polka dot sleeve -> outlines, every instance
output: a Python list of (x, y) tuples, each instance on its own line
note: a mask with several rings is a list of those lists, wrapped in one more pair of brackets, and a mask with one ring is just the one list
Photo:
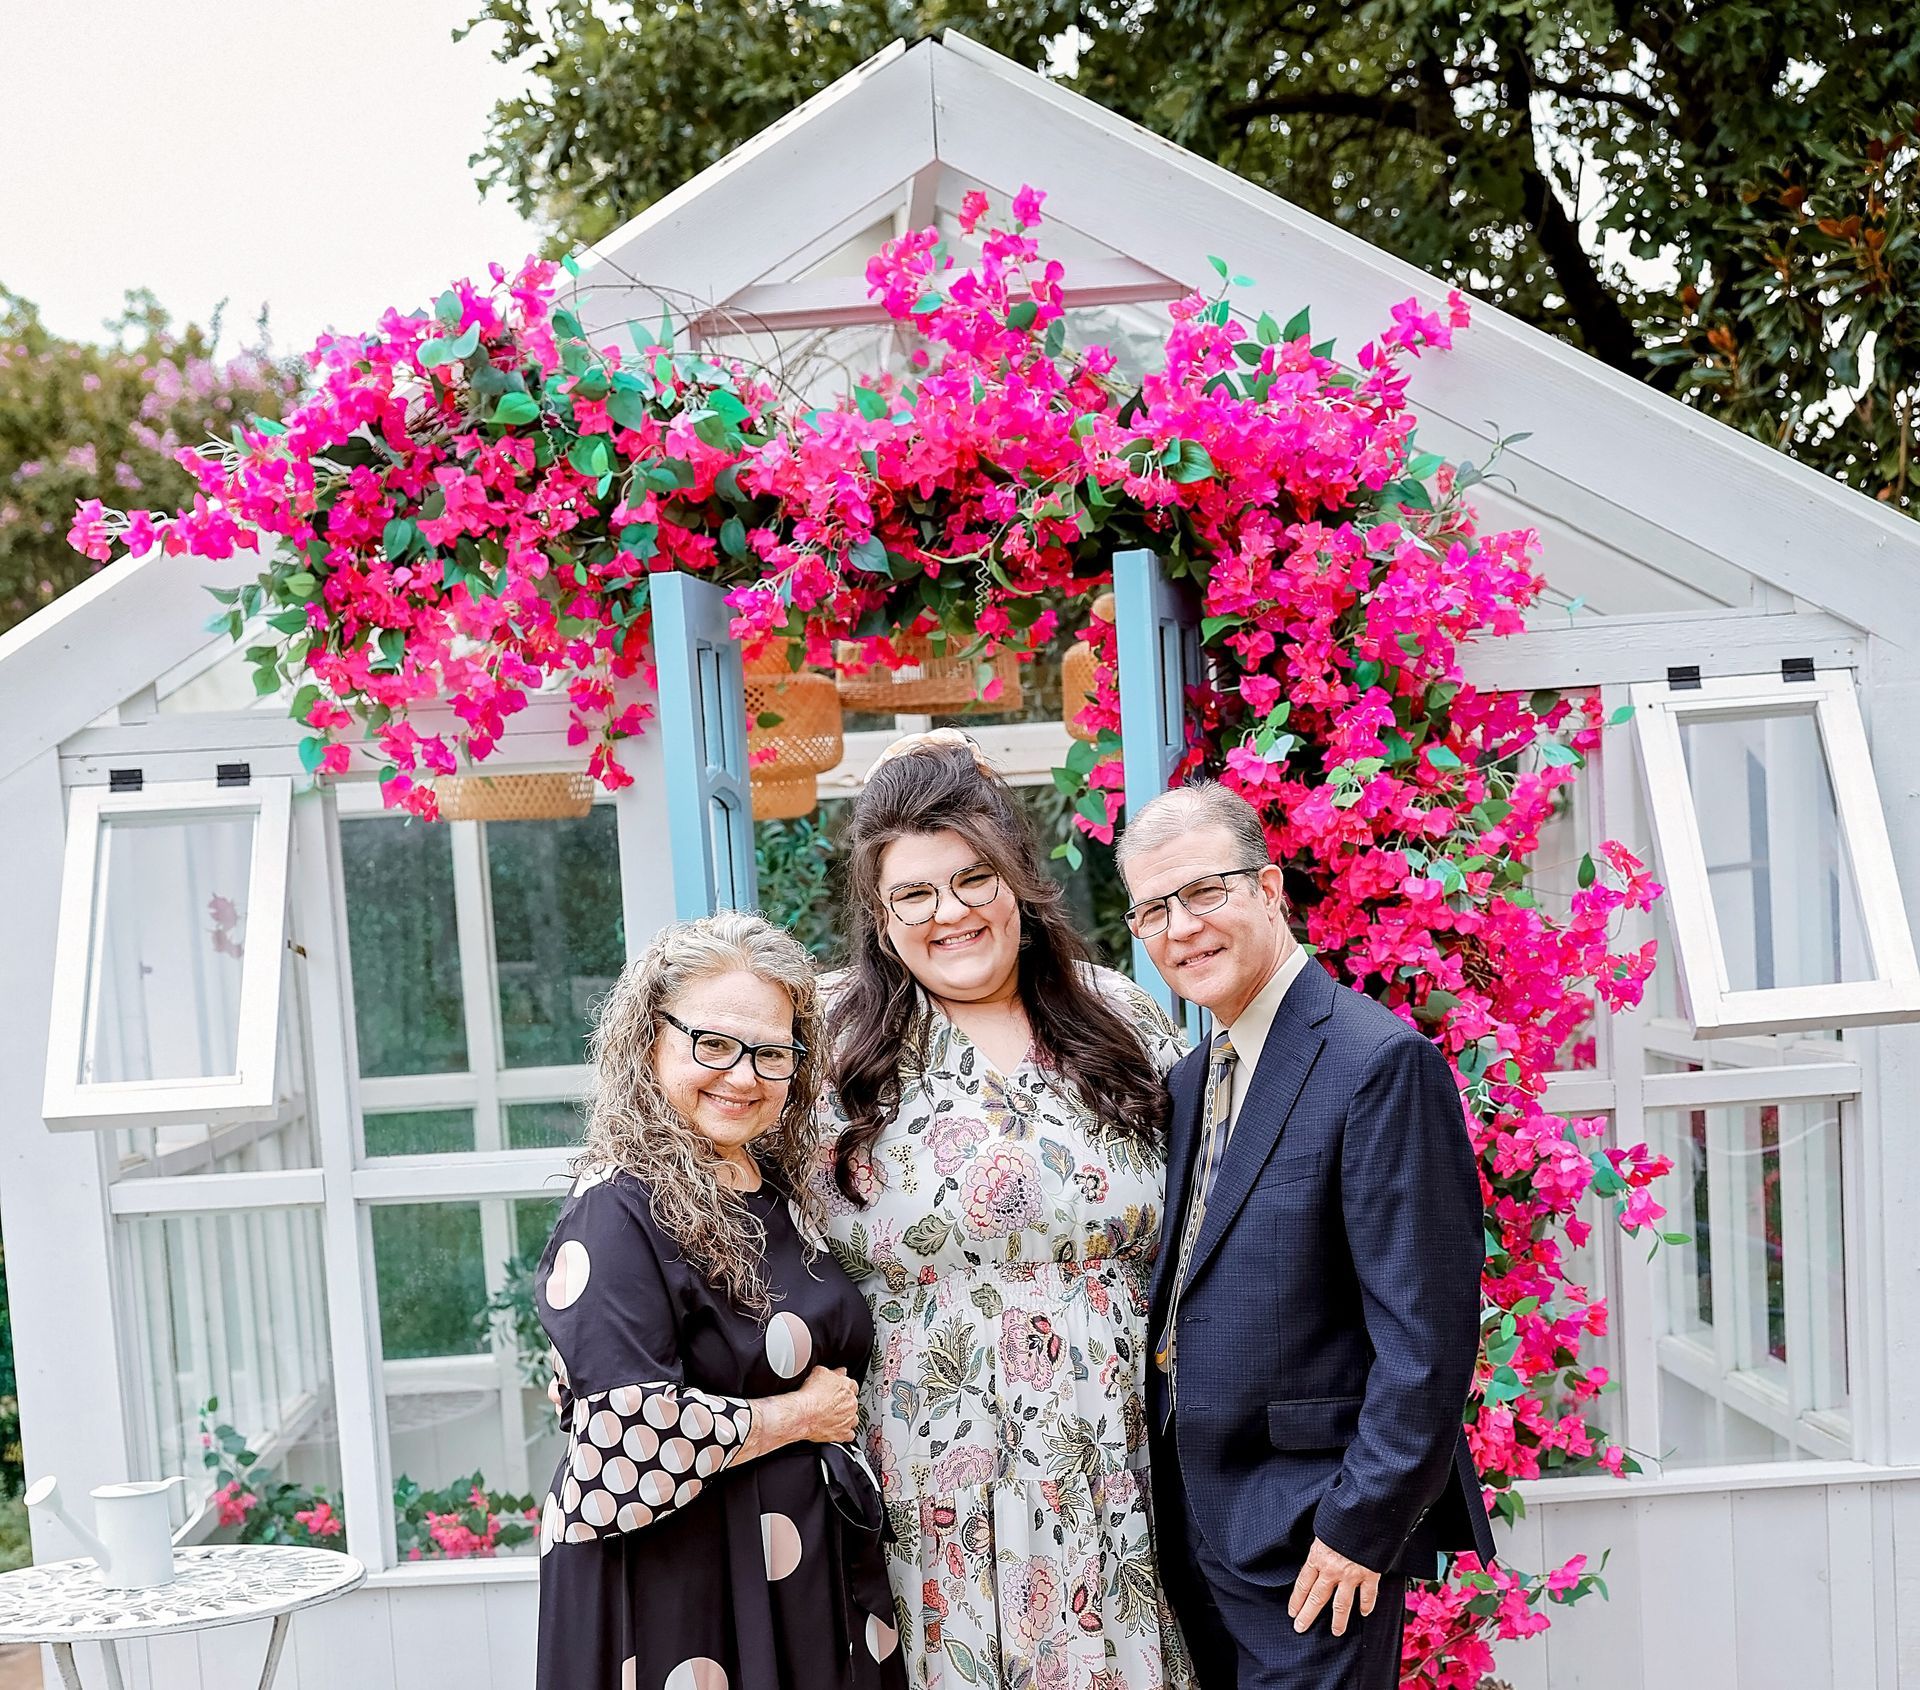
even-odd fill
[(690, 1502), (739, 1455), (751, 1430), (752, 1412), (746, 1401), (705, 1392), (686, 1381), (681, 1364), (675, 1301), (658, 1258), (644, 1189), (625, 1176), (597, 1180), (590, 1174), (578, 1181), (543, 1255), (536, 1279), (537, 1311), (558, 1356), (562, 1423), (567, 1435), (566, 1465), (542, 1512), (542, 1552), (557, 1542), (583, 1542), (642, 1529)]

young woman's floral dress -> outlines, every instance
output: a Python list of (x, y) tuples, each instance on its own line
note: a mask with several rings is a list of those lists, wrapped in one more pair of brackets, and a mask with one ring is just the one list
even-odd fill
[[(909, 1681), (918, 1690), (1152, 1690), (1192, 1684), (1191, 1664), (1160, 1588), (1150, 1526), (1143, 1377), (1150, 1345), (1144, 1328), (1165, 1192), (1162, 1154), (1114, 1133), (1069, 1087), (1028, 1060), (1004, 1075), (944, 1016), (926, 1004), (918, 1034), (927, 1047), (924, 1075), (910, 1070), (898, 1115), (878, 1142), (859, 1208), (821, 1178), (832, 1216), (829, 1244), (875, 1312), (875, 1358), (862, 1389), (863, 1442), (882, 1487), (894, 1536), (889, 1563)], [(1168, 1018), (1130, 979), (1097, 969), (1096, 985), (1140, 1032), (1143, 1062), (1164, 1073), (1183, 1049)], [(828, 1104), (828, 1147), (845, 1123)]]

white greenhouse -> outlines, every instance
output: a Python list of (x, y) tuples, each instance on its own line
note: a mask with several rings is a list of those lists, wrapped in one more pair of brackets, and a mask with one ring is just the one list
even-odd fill
[[(370, 774), (312, 783), (281, 700), (257, 700), (238, 648), (207, 631), (207, 588), (251, 578), (246, 556), (212, 575), (160, 556), (118, 562), (0, 640), (0, 851), (13, 891), (0, 932), (0, 1188), (28, 1470), (67, 1488), (180, 1472), (178, 1541), (206, 1536), (219, 1513), (201, 1430), (220, 1425), (277, 1474), (344, 1498), (345, 1545), (370, 1571), (364, 1588), (296, 1618), (278, 1683), (301, 1690), (522, 1690), (532, 1681), (537, 1565), (531, 1545), (462, 1555), (425, 1519), (436, 1493), (539, 1491), (556, 1453), (552, 1417), (512, 1338), (513, 1283), (546, 1235), (575, 1137), (591, 1005), (662, 921), (752, 887), (737, 756), (695, 750), (739, 718), (738, 650), (662, 672), (661, 727), (633, 749), (634, 786), (561, 815), (412, 825), (383, 811)], [(1550, 592), (1527, 630), (1468, 652), (1476, 681), (1514, 690), (1594, 686), (1635, 720), (1610, 734), (1544, 862), (1570, 886), (1586, 842), (1612, 836), (1659, 860), (1661, 961), (1646, 1005), (1572, 1050), (1548, 1100), (1674, 1156), (1663, 1198), (1691, 1242), (1655, 1253), (1598, 1226), (1583, 1271), (1610, 1294), (1608, 1428), (1644, 1460), (1641, 1476), (1535, 1482), (1505, 1549), (1525, 1568), (1606, 1552), (1610, 1600), (1584, 1602), (1500, 1664), (1516, 1690), (1920, 1690), (1920, 987), (1906, 911), (1919, 904), (1920, 527), (1495, 311), (1484, 310), (1453, 352), (1414, 365), (1409, 399), (1431, 449), (1483, 459), (1494, 431), (1528, 431), (1480, 502), (1490, 522), (1538, 529)], [(957, 213), (964, 192), (1041, 186), (1075, 332), (1128, 350), (1157, 341), (1168, 302), (1211, 280), (1215, 252), (1260, 281), (1250, 299), (1356, 347), (1431, 279), (962, 37), (882, 53), (624, 228), (588, 257), (578, 308), (590, 329), (669, 310), (702, 345), (779, 359), (823, 392), (902, 353), (862, 276), (880, 241)], [(127, 1681), (142, 1690), (221, 1690), (256, 1682), (266, 1627), (249, 1624), (130, 1646)], [(1003, 765), (1042, 791), (1068, 746), (1057, 708), (980, 729)], [(530, 773), (571, 768), (562, 702), (536, 702), (490, 765)], [(840, 800), (906, 716), (855, 719), (821, 796)], [(1120, 592), (1123, 647), (1157, 653), (1137, 624), (1155, 583), (1142, 553)], [(700, 644), (703, 604), (689, 586), (680, 658)], [(78, 1552), (58, 1527), (35, 1526), (43, 1560)]]

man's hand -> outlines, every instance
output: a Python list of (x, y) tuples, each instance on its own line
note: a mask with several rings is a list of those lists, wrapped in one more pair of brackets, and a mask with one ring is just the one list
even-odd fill
[(1306, 1632), (1331, 1600), (1332, 1608), (1331, 1632), (1336, 1636), (1344, 1635), (1357, 1598), (1361, 1616), (1371, 1616), (1377, 1600), (1381, 1575), (1354, 1562), (1316, 1538), (1292, 1591), (1287, 1610), (1298, 1634)]

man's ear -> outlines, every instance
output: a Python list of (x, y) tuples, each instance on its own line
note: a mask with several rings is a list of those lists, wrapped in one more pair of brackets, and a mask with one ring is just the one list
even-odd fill
[(1258, 883), (1265, 894), (1279, 905), (1283, 913), (1288, 909), (1284, 886), (1284, 877), (1278, 865), (1269, 863), (1261, 870)]

